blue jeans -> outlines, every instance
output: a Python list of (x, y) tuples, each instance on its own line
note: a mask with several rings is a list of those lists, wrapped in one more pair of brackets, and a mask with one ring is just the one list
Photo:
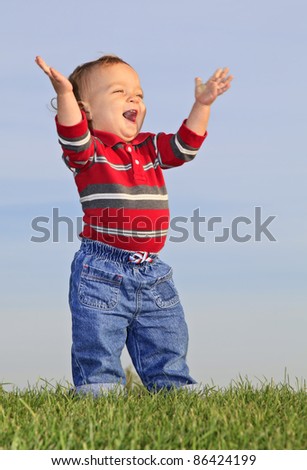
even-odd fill
[(95, 394), (102, 390), (107, 390), (117, 385), (125, 385), (125, 375), (120, 360), (121, 352), (126, 345), (134, 366), (147, 390), (185, 386), (196, 382), (190, 377), (186, 359), (188, 340), (188, 332), (183, 310), (173, 281), (171, 268), (154, 254), (152, 263), (133, 264), (129, 260), (130, 252), (88, 239), (83, 239), (80, 249), (75, 255), (72, 265), (69, 300), (72, 314), (72, 365), (73, 379), (77, 392), (90, 392)]

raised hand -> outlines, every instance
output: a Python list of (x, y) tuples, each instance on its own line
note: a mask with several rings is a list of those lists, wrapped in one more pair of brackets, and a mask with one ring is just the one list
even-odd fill
[(47, 65), (45, 61), (38, 55), (35, 60), (37, 64), (45, 73), (49, 78), (57, 94), (57, 112), (58, 122), (63, 125), (68, 126), (73, 126), (77, 124), (81, 121), (82, 117), (80, 109), (77, 101), (73, 92), (73, 88), (71, 83), (66, 77), (56, 70)]
[(206, 83), (203, 83), (201, 78), (197, 77), (195, 80), (195, 98), (198, 103), (209, 106), (215, 101), (218, 96), (226, 92), (230, 87), (233, 76), (229, 75), (229, 68), (219, 68), (209, 79)]
[(35, 60), (36, 64), (42, 69), (49, 78), (57, 94), (58, 95), (62, 95), (67, 93), (71, 93), (73, 90), (72, 84), (70, 82), (66, 77), (59, 72), (53, 68), (47, 65), (45, 61), (39, 56), (37, 56)]

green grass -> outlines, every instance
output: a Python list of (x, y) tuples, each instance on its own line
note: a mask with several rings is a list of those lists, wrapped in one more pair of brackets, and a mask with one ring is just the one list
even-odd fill
[(290, 385), (265, 383), (257, 387), (252, 386), (248, 381), (241, 381), (224, 389), (209, 386), (201, 393), (182, 391), (184, 390), (150, 394), (142, 387), (138, 386), (121, 395), (112, 394), (96, 399), (89, 397), (78, 397), (71, 394), (68, 388), (58, 385), (53, 388), (49, 386), (7, 392), (0, 385), (0, 449), (154, 449), (210, 449), (307, 449), (307, 402), (306, 389), (299, 387), (295, 390)]

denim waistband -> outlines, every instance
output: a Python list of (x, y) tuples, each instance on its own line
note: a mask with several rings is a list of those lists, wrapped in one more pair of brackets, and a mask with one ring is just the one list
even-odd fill
[[(80, 249), (84, 251), (87, 254), (93, 254), (98, 256), (102, 256), (110, 260), (121, 263), (131, 263), (131, 256), (138, 252), (129, 251), (118, 248), (114, 246), (108, 245), (102, 242), (90, 239), (84, 238), (82, 240)], [(156, 254), (147, 253), (153, 262), (159, 256)]]

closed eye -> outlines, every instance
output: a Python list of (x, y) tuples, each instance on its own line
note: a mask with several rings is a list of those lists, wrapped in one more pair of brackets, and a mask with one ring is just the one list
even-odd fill
[(122, 89), (117, 89), (119, 90), (114, 90), (113, 93), (124, 93), (124, 90)]

